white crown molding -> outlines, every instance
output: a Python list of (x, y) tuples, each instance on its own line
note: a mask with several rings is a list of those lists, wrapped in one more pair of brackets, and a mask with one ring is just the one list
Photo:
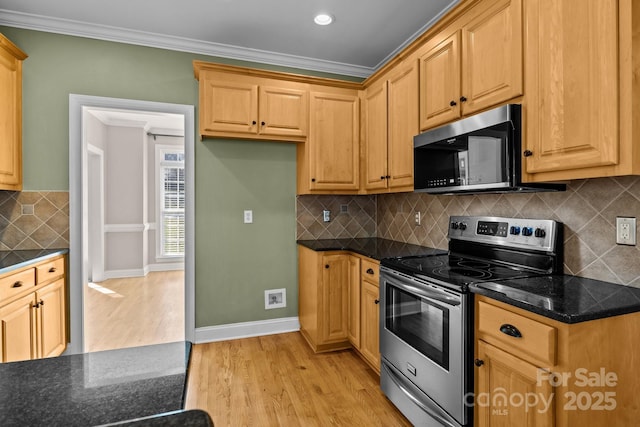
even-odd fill
[(287, 67), (365, 78), (375, 72), (374, 68), (279, 53), (203, 41), (96, 24), (90, 24), (77, 21), (18, 12), (4, 9), (0, 9), (0, 25), (74, 36), (117, 42), (198, 54)]
[(298, 317), (291, 317), (287, 318), (283, 318), (259, 321), (254, 321), (206, 327), (196, 328), (195, 337), (195, 343), (198, 344), (212, 342), (267, 335), (298, 331), (300, 326)]

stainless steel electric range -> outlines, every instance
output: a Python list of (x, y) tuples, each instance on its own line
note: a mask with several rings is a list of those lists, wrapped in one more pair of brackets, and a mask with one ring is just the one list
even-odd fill
[(473, 388), (473, 300), (468, 288), (471, 284), (554, 274), (562, 271), (562, 224), (551, 220), (451, 216), (448, 229), (449, 253), (444, 255), (422, 256), (382, 259), (380, 276), (381, 314), (380, 318), (381, 388), (387, 396), (415, 426), (466, 426), (472, 424)]

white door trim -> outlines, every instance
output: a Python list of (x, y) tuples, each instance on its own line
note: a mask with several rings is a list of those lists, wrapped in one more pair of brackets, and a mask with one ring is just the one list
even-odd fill
[(70, 247), (69, 257), (70, 273), (69, 277), (70, 295), (70, 341), (66, 354), (84, 353), (84, 331), (83, 318), (84, 302), (83, 281), (87, 276), (85, 255), (86, 251), (86, 232), (83, 228), (82, 208), (86, 198), (82, 193), (83, 172), (87, 163), (87, 148), (83, 141), (83, 109), (89, 107), (108, 108), (181, 114), (186, 118), (184, 127), (185, 157), (185, 241), (185, 340), (193, 342), (195, 338), (195, 193), (195, 152), (195, 110), (193, 105), (187, 105), (70, 94), (69, 99), (69, 163)]

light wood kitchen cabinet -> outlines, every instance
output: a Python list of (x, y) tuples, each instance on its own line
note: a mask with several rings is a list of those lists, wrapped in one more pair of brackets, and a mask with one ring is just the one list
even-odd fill
[(297, 144), (298, 194), (356, 194), (359, 189), (359, 164), (360, 160), (359, 143), (360, 128), (359, 113), (359, 99), (357, 90), (312, 86), (310, 96), (310, 115), (309, 136), (306, 144)]
[(359, 282), (359, 259), (345, 252), (317, 252), (299, 245), (298, 250), (299, 274), (299, 309), (300, 331), (315, 352), (320, 352), (346, 348), (351, 346), (348, 339), (349, 311), (349, 283)]
[[(476, 294), (475, 327), (475, 425), (480, 427), (513, 425), (524, 426), (572, 426), (633, 425), (640, 415), (640, 408), (637, 404), (636, 341), (630, 338), (640, 333), (640, 312), (571, 324), (562, 323)], [(530, 406), (526, 406), (527, 398)]]
[(420, 62), (420, 129), (425, 130), (505, 102), (523, 94), (523, 61), (522, 57), (523, 41), (522, 0), (481, 1), (464, 14), (450, 26), (427, 41), (421, 49)]
[(0, 124), (0, 190), (22, 191), (22, 61), (27, 58), (26, 54), (0, 33), (0, 94)]
[(304, 141), (307, 134), (308, 110), (308, 84), (236, 74), (227, 72), (208, 70), (200, 70), (199, 77), (200, 132), (202, 136), (294, 141)]
[(525, 40), (526, 64), (525, 96), (523, 104), (525, 130), (523, 147), (525, 180), (533, 182), (636, 174), (640, 174), (640, 147), (637, 142), (640, 126), (636, 118), (639, 91), (638, 74), (638, 38), (633, 35), (640, 22), (639, 4), (630, 0), (527, 0), (525, 4), (527, 35)]
[(367, 88), (364, 96), (363, 117), (364, 187), (367, 193), (387, 191), (411, 191), (413, 187), (413, 137), (419, 132), (418, 119), (418, 66), (416, 58), (412, 57), (394, 68), (389, 74)]
[(25, 267), (19, 271), (4, 275), (0, 280), (0, 362), (6, 362), (35, 359), (60, 355), (65, 350), (67, 342), (66, 335), (65, 257), (61, 256), (53, 259)]
[(361, 344), (359, 351), (365, 360), (376, 372), (380, 373), (380, 360), (379, 337), (380, 322), (379, 289), (379, 262), (371, 260), (363, 260), (362, 264), (361, 283)]

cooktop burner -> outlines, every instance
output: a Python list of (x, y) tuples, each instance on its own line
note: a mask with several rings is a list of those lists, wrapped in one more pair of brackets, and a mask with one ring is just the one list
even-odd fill
[(539, 275), (539, 273), (524, 268), (501, 265), (493, 261), (468, 258), (451, 254), (441, 255), (409, 257), (383, 260), (383, 265), (397, 269), (411, 275), (417, 275), (442, 281), (450, 285), (465, 288), (472, 283), (494, 280), (501, 280), (513, 278), (526, 277)]

